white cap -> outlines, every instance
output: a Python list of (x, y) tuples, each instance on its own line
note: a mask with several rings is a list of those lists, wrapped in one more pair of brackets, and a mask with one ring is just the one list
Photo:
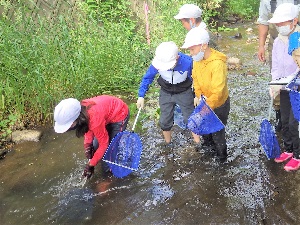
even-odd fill
[(70, 98), (62, 100), (55, 108), (54, 115), (55, 124), (54, 128), (55, 132), (59, 133), (63, 133), (67, 131), (78, 117), (80, 113), (81, 109), (81, 107), (80, 103), (77, 99), (71, 98)]
[(152, 62), (152, 64), (156, 69), (164, 71), (172, 68), (176, 63), (178, 55), (178, 48), (176, 44), (174, 42), (170, 41), (171, 42), (162, 42), (156, 49), (155, 56)]
[(193, 4), (184, 4), (180, 9), (178, 14), (173, 18), (178, 19), (193, 18), (197, 18), (201, 17), (202, 13), (202, 10), (197, 6)]
[(202, 44), (206, 44), (209, 43), (209, 36), (208, 31), (202, 28), (197, 27), (192, 29), (187, 33), (185, 40), (185, 41), (182, 47), (180, 47), (185, 49), (196, 45)]
[(267, 21), (270, 23), (279, 23), (288, 21), (293, 20), (293, 19), (298, 17), (299, 11), (299, 7), (291, 3), (281, 3), (275, 10), (273, 16), (270, 20)]

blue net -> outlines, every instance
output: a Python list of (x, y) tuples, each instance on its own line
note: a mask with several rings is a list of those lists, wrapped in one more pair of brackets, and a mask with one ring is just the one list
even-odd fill
[(299, 89), (300, 82), (299, 73), (286, 87), (287, 90), (289, 90), (290, 101), (291, 103), (292, 109), (294, 116), (297, 121), (300, 121), (300, 92), (298, 91)]
[(202, 98), (199, 105), (196, 107), (194, 111), (189, 118), (188, 121), (187, 127), (194, 133), (198, 135), (210, 134), (221, 130), (225, 128), (225, 127), (221, 121), (213, 111), (206, 103), (204, 99)]
[(184, 121), (183, 115), (179, 105), (176, 104), (174, 110), (174, 125), (178, 125), (180, 128), (185, 129), (187, 128), (187, 125)]
[(139, 135), (133, 132), (125, 131), (119, 133), (114, 137), (109, 146), (103, 158), (103, 161), (107, 162), (112, 172), (115, 177), (120, 178), (124, 177), (128, 175), (132, 172), (137, 170), (139, 165), (142, 149), (142, 144)]
[(265, 152), (268, 159), (274, 158), (278, 158), (280, 155), (280, 147), (271, 124), (270, 123), (267, 119), (264, 119), (261, 123), (260, 135), (259, 136), (259, 141), (263, 148)]

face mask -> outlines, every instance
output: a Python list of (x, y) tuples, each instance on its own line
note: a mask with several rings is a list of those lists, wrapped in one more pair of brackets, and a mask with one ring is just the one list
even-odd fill
[[(287, 36), (291, 33), (292, 29), (291, 30), (290, 26), (292, 24), (289, 24), (285, 26), (279, 26), (281, 27), (276, 26), (278, 32), (283, 36)], [(294, 21), (290, 22), (292, 23)]]
[(190, 19), (189, 21), (190, 27), (191, 29), (196, 27), (194, 23), (193, 25)]
[(204, 57), (204, 52), (202, 52), (202, 46), (199, 52), (200, 53), (195, 54), (197, 55), (192, 56), (192, 59), (197, 62), (202, 60)]

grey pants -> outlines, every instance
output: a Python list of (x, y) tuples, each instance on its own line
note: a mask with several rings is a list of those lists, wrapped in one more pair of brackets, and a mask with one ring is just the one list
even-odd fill
[(173, 126), (174, 120), (174, 112), (175, 104), (178, 104), (180, 107), (183, 115), (184, 121), (186, 124), (189, 117), (193, 111), (194, 109), (194, 97), (193, 92), (191, 88), (189, 88), (189, 89), (183, 92), (176, 94), (172, 94), (164, 91), (161, 88), (159, 97), (160, 113), (160, 121), (159, 119), (160, 126), (163, 131), (170, 131)]

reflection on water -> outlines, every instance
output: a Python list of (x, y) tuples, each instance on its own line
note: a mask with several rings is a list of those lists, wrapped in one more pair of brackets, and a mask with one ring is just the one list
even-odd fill
[[(267, 160), (258, 142), (259, 129), (261, 120), (267, 117), (269, 101), (267, 85), (269, 79), (268, 66), (260, 64), (256, 58), (257, 42), (246, 41), (257, 37), (255, 33), (245, 33), (248, 27), (244, 25), (239, 30), (244, 38), (237, 40), (231, 38), (237, 31), (222, 34), (223, 38), (219, 41), (220, 49), (229, 56), (241, 58), (244, 64), (243, 71), (230, 71), (229, 82), (231, 101), (231, 110), (227, 128), (228, 152), (228, 163), (220, 164), (212, 156), (194, 151), (190, 134), (177, 127), (173, 129), (174, 149), (164, 149), (160, 144), (163, 140), (160, 130), (154, 121), (149, 119), (142, 122), (142, 126), (139, 131), (143, 144), (143, 151), (139, 170), (122, 179), (101, 175), (101, 166), (97, 164), (95, 176), (85, 183), (80, 176), (86, 162), (83, 151), (83, 140), (75, 137), (74, 133), (55, 134), (52, 129), (47, 129), (40, 143), (27, 143), (16, 145), (13, 151), (9, 152), (4, 160), (0, 161), (1, 174), (0, 179), (0, 223), (5, 225), (36, 224), (156, 224), (298, 224), (300, 210), (299, 205), (300, 195), (299, 172), (284, 172), (282, 164)], [(257, 76), (244, 75), (247, 70), (256, 71)]]

